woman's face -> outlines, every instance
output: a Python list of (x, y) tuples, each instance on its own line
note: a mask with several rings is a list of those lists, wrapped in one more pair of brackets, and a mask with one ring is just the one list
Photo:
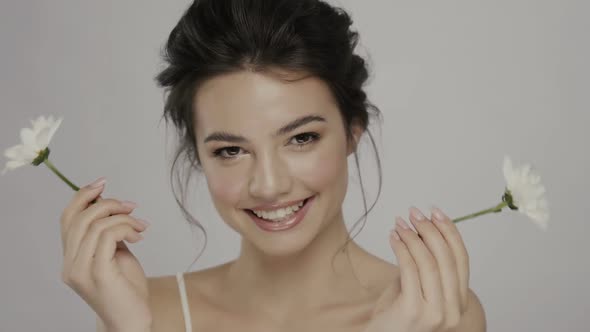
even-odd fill
[[(283, 81), (266, 73), (241, 71), (214, 77), (202, 84), (195, 95), (196, 135), (199, 156), (213, 202), (220, 215), (227, 224), (242, 235), (244, 239), (266, 254), (275, 256), (292, 254), (305, 247), (330, 223), (336, 221), (341, 214), (341, 208), (346, 192), (348, 181), (347, 158), (353, 148), (348, 146), (341, 116), (337, 104), (327, 86), (319, 79), (310, 77), (294, 82)], [(310, 197), (304, 218), (292, 228), (280, 231), (270, 231), (258, 225), (250, 210), (275, 210), (270, 206), (287, 202), (298, 202)], [(280, 216), (266, 214), (266, 218), (276, 218)], [(299, 77), (294, 73), (289, 73), (289, 78)]]

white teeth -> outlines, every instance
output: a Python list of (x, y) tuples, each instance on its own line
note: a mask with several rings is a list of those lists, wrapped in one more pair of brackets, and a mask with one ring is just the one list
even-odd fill
[(303, 205), (304, 201), (299, 202), (299, 203), (292, 206), (271, 211), (252, 210), (257, 216), (264, 219), (273, 220), (281, 219), (292, 214), (300, 209), (301, 206)]

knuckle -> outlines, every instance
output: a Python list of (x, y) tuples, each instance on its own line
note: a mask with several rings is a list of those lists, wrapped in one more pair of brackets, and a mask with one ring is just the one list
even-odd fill
[(115, 199), (113, 201), (113, 210), (117, 210), (120, 213), (127, 214), (128, 208), (127, 206), (123, 204), (123, 200), (119, 200)]
[(69, 274), (66, 270), (63, 270), (61, 274), (61, 278), (62, 282), (66, 284), (66, 285), (70, 285), (71, 281)]
[(120, 218), (122, 224), (124, 224), (130, 229), (134, 230), (140, 226), (141, 226), (141, 223), (135, 217), (128, 215), (121, 215)]
[(429, 305), (429, 308), (426, 310), (424, 310), (424, 315), (423, 320), (426, 325), (431, 328), (435, 328), (440, 327), (444, 322), (444, 318), (445, 320), (443, 309), (433, 305)]
[(107, 277), (107, 274), (102, 272), (99, 267), (100, 266), (95, 265), (93, 268), (91, 277), (93, 281), (97, 287), (101, 287), (109, 284), (109, 281)]
[(72, 288), (77, 289), (81, 286), (82, 282), (80, 277), (72, 273), (69, 273), (62, 276), (62, 279), (64, 283)]
[(104, 206), (106, 208), (113, 209), (119, 207), (120, 203), (120, 201), (116, 199), (112, 198), (105, 198), (100, 200), (101, 203), (100, 204)]
[(93, 189), (88, 186), (83, 186), (85, 187), (81, 187), (78, 191), (77, 190), (74, 194), (72, 198), (72, 202), (79, 202), (84, 199), (92, 193)]
[(134, 226), (133, 224), (130, 223), (126, 224), (125, 223), (125, 228), (122, 232), (127, 235), (129, 234), (133, 234), (134, 236), (139, 233), (138, 232)]
[(95, 203), (100, 214), (108, 214), (110, 215), (118, 213), (119, 210), (121, 210), (120, 203), (117, 199), (110, 198), (106, 198), (100, 200)]
[(437, 277), (440, 279), (439, 272), (440, 274), (439, 269), (437, 264), (436, 261), (430, 259), (428, 265), (427, 263), (425, 269), (427, 274), (430, 275)]
[(407, 308), (406, 309), (404, 315), (409, 321), (413, 323), (417, 323), (420, 319), (421, 315), (421, 313), (420, 309), (416, 306), (412, 306)]
[(443, 325), (445, 318), (444, 320), (444, 315), (439, 311), (435, 311), (429, 315), (429, 322), (430, 326), (435, 327), (439, 327)]
[(77, 287), (81, 285), (82, 278), (81, 280), (81, 278), (78, 274), (74, 273), (70, 273), (69, 279), (70, 285), (75, 286)]
[(116, 226), (110, 227), (104, 230), (101, 235), (102, 239), (108, 241), (115, 241), (123, 235), (129, 232), (129, 230), (133, 228), (128, 224), (122, 223), (123, 224), (119, 224)]
[(122, 231), (120, 227), (124, 226), (127, 228), (134, 229), (134, 225), (139, 223), (136, 219), (128, 215), (118, 215), (105, 218), (104, 222), (92, 222), (89, 227), (88, 232), (90, 234), (99, 234), (101, 240), (108, 240), (118, 235)]
[(458, 312), (454, 311), (450, 313), (449, 313), (446, 318), (445, 321), (445, 326), (448, 330), (448, 328), (453, 328), (458, 326), (460, 321), (460, 315)]
[(105, 229), (101, 232), (100, 239), (102, 241), (113, 241), (117, 233), (117, 229), (113, 227)]
[(60, 226), (63, 228), (67, 225), (69, 220), (72, 218), (73, 214), (72, 207), (70, 206), (66, 206), (62, 211), (60, 217)]
[(130, 222), (134, 229), (146, 230), (147, 226), (141, 222), (136, 218), (129, 216), (129, 218)]
[(103, 223), (96, 222), (92, 222), (89, 227), (88, 230), (88, 234), (98, 234), (102, 232), (105, 227), (105, 224)]

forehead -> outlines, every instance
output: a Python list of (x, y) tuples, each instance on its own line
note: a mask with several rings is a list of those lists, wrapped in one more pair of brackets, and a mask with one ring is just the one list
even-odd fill
[(286, 72), (278, 72), (280, 76), (267, 72), (253, 72), (244, 70), (216, 76), (204, 82), (199, 88), (194, 97), (195, 117), (201, 134), (206, 134), (202, 131), (213, 131), (222, 126), (227, 130), (233, 126), (237, 129), (254, 125), (261, 127), (261, 120), (273, 128), (300, 115), (321, 114), (327, 117), (337, 115), (338, 109), (335, 101), (328, 86), (319, 78), (298, 73)]

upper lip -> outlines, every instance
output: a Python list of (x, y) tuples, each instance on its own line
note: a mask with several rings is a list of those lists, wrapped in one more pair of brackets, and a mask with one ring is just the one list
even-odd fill
[(251, 210), (262, 211), (270, 211), (295, 205), (307, 199), (308, 198), (304, 198), (304, 199), (295, 200), (283, 203), (279, 203), (270, 205), (262, 205), (251, 208)]

